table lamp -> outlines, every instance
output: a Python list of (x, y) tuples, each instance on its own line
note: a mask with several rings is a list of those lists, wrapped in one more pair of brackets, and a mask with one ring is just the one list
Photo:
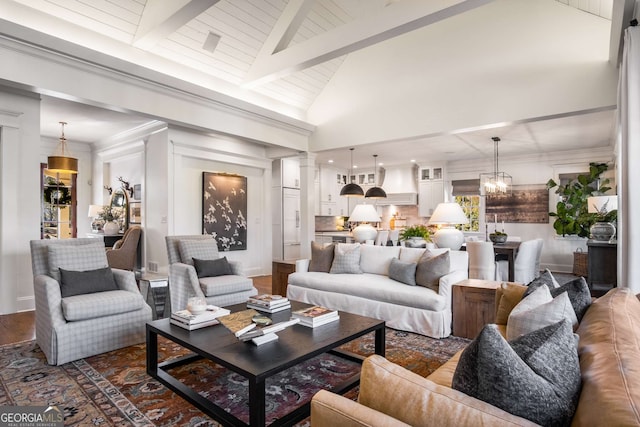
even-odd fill
[(429, 220), (429, 225), (443, 225), (438, 229), (434, 235), (434, 241), (439, 248), (449, 248), (453, 250), (459, 250), (464, 241), (464, 235), (461, 231), (456, 229), (453, 225), (462, 224), (468, 224), (469, 220), (464, 213), (460, 205), (454, 202), (447, 202), (438, 204), (433, 214)]
[(88, 212), (88, 217), (92, 219), (91, 227), (94, 232), (100, 231), (102, 230), (103, 222), (102, 220), (98, 218), (101, 211), (102, 211), (103, 207), (102, 205), (90, 205)]
[(381, 218), (377, 213), (373, 205), (362, 204), (356, 205), (353, 211), (349, 217), (349, 222), (359, 222), (360, 224), (352, 232), (354, 240), (361, 243), (367, 240), (373, 240), (377, 235), (377, 230), (369, 223), (374, 222), (380, 222)]
[(612, 211), (617, 210), (617, 198), (616, 194), (611, 196), (596, 196), (588, 197), (587, 201), (588, 207), (588, 212), (598, 214), (599, 220), (590, 227), (591, 239), (599, 241), (606, 241), (615, 242), (616, 230), (615, 225), (609, 222), (604, 221), (605, 216)]

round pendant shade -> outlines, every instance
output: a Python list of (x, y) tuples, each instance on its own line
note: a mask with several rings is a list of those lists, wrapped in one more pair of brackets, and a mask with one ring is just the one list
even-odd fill
[(47, 169), (52, 172), (61, 173), (67, 173), (78, 174), (78, 159), (69, 157), (59, 156), (49, 156), (47, 163)]
[(380, 187), (373, 187), (369, 189), (368, 189), (365, 195), (365, 198), (370, 198), (375, 199), (386, 198), (387, 196), (386, 192)]
[(358, 185), (354, 183), (347, 183), (341, 190), (340, 195), (343, 196), (347, 196), (360, 197), (364, 196), (364, 192), (362, 188)]

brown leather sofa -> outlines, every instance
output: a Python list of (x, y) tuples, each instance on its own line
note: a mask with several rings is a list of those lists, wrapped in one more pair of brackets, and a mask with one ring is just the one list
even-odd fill
[[(535, 424), (451, 388), (451, 384), (459, 353), (427, 378), (421, 377), (379, 356), (370, 356), (363, 365), (358, 403), (327, 391), (318, 392), (312, 400), (311, 422), (314, 427), (333, 426), (494, 426), (526, 426)], [(591, 304), (577, 330), (579, 337), (578, 351), (582, 376), (582, 388), (577, 409), (572, 421), (572, 426), (640, 426), (640, 301), (627, 289), (615, 288)]]

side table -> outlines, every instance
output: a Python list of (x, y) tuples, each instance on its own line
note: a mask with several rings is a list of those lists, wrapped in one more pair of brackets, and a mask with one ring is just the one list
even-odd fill
[(455, 336), (474, 339), (480, 331), (486, 324), (493, 323), (495, 319), (495, 299), (496, 289), (503, 283), (499, 281), (491, 281), (475, 279), (467, 279), (453, 285), (452, 294), (452, 306), (453, 328), (452, 334)]
[(286, 297), (286, 294), (288, 282), (288, 275), (295, 272), (295, 260), (283, 260), (279, 261), (272, 261), (272, 293)]
[(617, 286), (617, 243), (612, 243), (605, 241), (588, 240), (587, 245), (588, 249), (587, 280), (592, 296), (598, 297), (603, 295), (612, 288)]
[(160, 318), (168, 317), (170, 311), (170, 297), (168, 289), (168, 276), (156, 273), (146, 273), (141, 276), (139, 283), (141, 293), (148, 305), (152, 308), (153, 320)]

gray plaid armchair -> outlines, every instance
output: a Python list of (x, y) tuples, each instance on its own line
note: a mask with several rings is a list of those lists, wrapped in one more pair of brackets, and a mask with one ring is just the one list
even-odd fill
[(244, 275), (241, 264), (236, 261), (229, 261), (232, 274), (209, 277), (198, 277), (194, 265), (193, 258), (208, 260), (219, 259), (219, 255), (215, 240), (209, 235), (185, 235), (181, 236), (165, 236), (169, 263), (169, 287), (172, 312), (185, 309), (187, 305), (188, 298), (195, 296), (205, 297), (208, 304), (219, 306), (231, 305), (246, 302), (249, 296), (255, 295), (259, 292), (253, 285), (253, 281)]
[[(108, 267), (104, 243), (92, 238), (58, 240), (34, 240), (30, 242), (33, 274), (36, 312), (36, 341), (45, 354), (49, 364), (56, 365), (135, 344), (145, 341), (145, 323), (152, 320), (151, 308), (146, 304), (137, 287), (134, 272), (112, 269), (118, 290), (112, 290), (62, 297), (59, 268), (74, 271), (86, 271)], [(93, 283), (87, 283), (87, 287), (91, 287)]]

